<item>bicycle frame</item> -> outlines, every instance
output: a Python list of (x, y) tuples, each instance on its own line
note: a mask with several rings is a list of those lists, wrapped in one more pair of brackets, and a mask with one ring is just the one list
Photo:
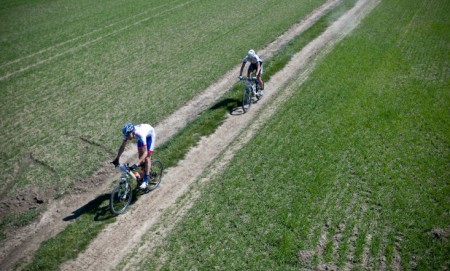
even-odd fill
[(127, 164), (121, 164), (117, 167), (121, 173), (121, 176), (118, 182), (114, 188), (110, 196), (110, 209), (113, 214), (116, 215), (123, 213), (131, 202), (133, 195), (133, 189), (130, 182), (131, 179), (136, 180), (136, 178), (129, 168)]
[(252, 103), (252, 94), (256, 92), (257, 88), (256, 86), (257, 78), (257, 77), (242, 77), (241, 80), (245, 80), (245, 87), (242, 100), (242, 106), (244, 113), (249, 111)]
[(121, 177), (126, 177), (128, 176), (135, 180), (137, 179), (135, 175), (133, 174), (132, 173), (129, 169), (128, 165), (126, 164), (121, 164), (118, 166), (120, 173), (121, 171)]
[(256, 91), (256, 87), (257, 77), (242, 77), (242, 80), (245, 80), (246, 87), (249, 86), (251, 87), (251, 89)]
[[(134, 173), (129, 167), (128, 164), (119, 164), (118, 169), (121, 174), (120, 178), (113, 190), (110, 196), (110, 210), (114, 215), (118, 215), (124, 212), (127, 208), (131, 202), (134, 193), (133, 190), (135, 189), (134, 180), (138, 186), (141, 181), (142, 183), (142, 178), (137, 178)], [(150, 173), (149, 172), (150, 177), (148, 185), (146, 189), (142, 189), (143, 193), (147, 193), (157, 188), (160, 184), (163, 173), (164, 168), (162, 162), (157, 159), (152, 161), (152, 167)]]

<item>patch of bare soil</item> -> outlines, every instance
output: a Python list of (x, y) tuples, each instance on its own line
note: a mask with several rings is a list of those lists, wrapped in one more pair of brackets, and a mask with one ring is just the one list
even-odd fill
[[(99, 235), (76, 260), (63, 264), (62, 270), (111, 270), (131, 251), (135, 250), (138, 243), (141, 247), (150, 248), (159, 242), (155, 239), (142, 243), (141, 237), (162, 219), (164, 212), (175, 205), (178, 210), (172, 220), (177, 221), (189, 208), (198, 193), (193, 193), (191, 200), (182, 205), (176, 205), (177, 199), (191, 188), (191, 184), (203, 177), (203, 181), (207, 181), (211, 175), (203, 176), (206, 169), (211, 173), (222, 170), (232, 158), (234, 153), (252, 137), (254, 131), (260, 127), (292, 93), (296, 88), (285, 87), (294, 80), (296, 87), (306, 79), (314, 63), (346, 35), (351, 32), (360, 21), (380, 1), (360, 0), (355, 7), (343, 16), (325, 32), (296, 55), (289, 64), (266, 84), (265, 96), (247, 114), (240, 114), (239, 108), (211, 135), (202, 139), (200, 143), (187, 154), (185, 159), (175, 167), (168, 170), (160, 187), (156, 190), (141, 198), (124, 214), (118, 217), (116, 222), (104, 229)], [(65, 219), (81, 207), (103, 193), (108, 193), (109, 186), (118, 175), (105, 163), (105, 167), (84, 183), (80, 183), (69, 195), (59, 200), (51, 200), (48, 205), (48, 210), (34, 223), (13, 233), (7, 240), (2, 242), (0, 253), (2, 269), (10, 271), (19, 260), (27, 260), (43, 241), (63, 230), (67, 223)], [(199, 113), (213, 104), (237, 79), (239, 67), (238, 65), (221, 79), (168, 118), (156, 126), (158, 133), (158, 143), (161, 144), (182, 128)], [(266, 48), (257, 53), (268, 59), (272, 54), (291, 39), (309, 27), (329, 9), (339, 2), (339, 0), (330, 0), (280, 37)], [(130, 148), (123, 154), (123, 161), (136, 156), (135, 150)], [(167, 233), (163, 228), (158, 236), (160, 242)], [(134, 263), (140, 262), (142, 259), (135, 256)], [(240, 144), (229, 145), (237, 140)], [(148, 206), (158, 206), (157, 210)]]
[(439, 240), (448, 241), (448, 239), (450, 236), (450, 228), (444, 228), (446, 229), (440, 228), (435, 228), (431, 230), (430, 235)]

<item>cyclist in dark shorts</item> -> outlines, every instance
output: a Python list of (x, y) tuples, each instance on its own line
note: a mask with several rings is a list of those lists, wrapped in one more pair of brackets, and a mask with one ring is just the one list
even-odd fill
[(257, 95), (261, 96), (263, 95), (264, 85), (264, 81), (262, 80), (263, 68), (263, 62), (261, 58), (257, 55), (253, 49), (251, 49), (244, 58), (241, 67), (240, 71), (239, 78), (242, 79), (242, 74), (245, 66), (247, 62), (250, 62), (250, 64), (247, 71), (247, 77), (250, 77), (251, 73), (255, 71), (257, 79), (258, 80), (257, 84), (259, 89)]

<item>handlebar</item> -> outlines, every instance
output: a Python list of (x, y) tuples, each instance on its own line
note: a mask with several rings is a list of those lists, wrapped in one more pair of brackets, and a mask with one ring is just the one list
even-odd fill
[(131, 171), (131, 170), (128, 163), (125, 164), (124, 162), (123, 164), (119, 164), (118, 167), (120, 171), (127, 172)]
[(257, 77), (247, 77), (243, 76), (238, 80), (242, 81), (244, 80), (255, 81), (256, 82), (257, 81)]
[(135, 175), (131, 173), (131, 168), (128, 163), (122, 163), (124, 164), (119, 164), (118, 167), (120, 172), (124, 174), (126, 174), (130, 176), (134, 179), (136, 180), (136, 176)]

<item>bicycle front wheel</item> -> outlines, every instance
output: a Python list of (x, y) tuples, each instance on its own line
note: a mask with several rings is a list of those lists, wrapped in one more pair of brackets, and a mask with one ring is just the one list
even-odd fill
[(246, 87), (243, 94), (242, 102), (242, 106), (244, 113), (248, 112), (250, 109), (251, 104), (252, 100), (252, 96), (251, 98), (252, 93), (251, 89)]
[(120, 182), (119, 183), (113, 190), (110, 197), (110, 209), (113, 214), (118, 215), (124, 212), (127, 208), (131, 202), (132, 198), (132, 188), (130, 183), (127, 178), (121, 178)]
[(159, 185), (161, 181), (163, 173), (163, 165), (161, 161), (159, 160), (152, 160), (151, 163), (151, 170), (149, 174), (148, 192), (149, 191), (156, 189)]

